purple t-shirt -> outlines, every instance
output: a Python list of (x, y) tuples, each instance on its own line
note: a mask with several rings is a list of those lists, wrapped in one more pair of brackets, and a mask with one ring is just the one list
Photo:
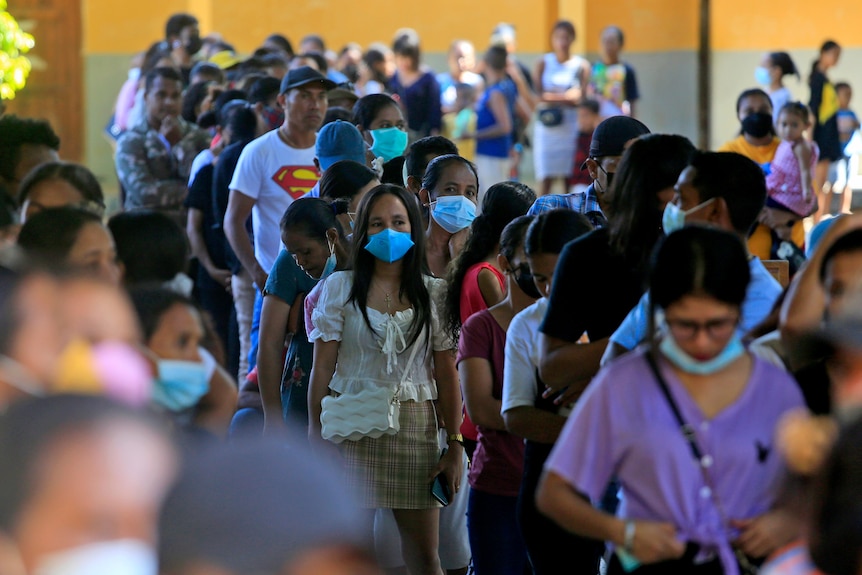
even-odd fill
[[(524, 455), (524, 443), (522, 438), (512, 435), (505, 431), (485, 428), (478, 425), (478, 444), (474, 453), (468, 477), (471, 488), (495, 495), (516, 497), (519, 492), (523, 473)], [(469, 358), (481, 358), (490, 362), (493, 374), (492, 396), (497, 399), (502, 399), (506, 332), (501, 327), (488, 310), (482, 310), (469, 317), (462, 327), (459, 341), (457, 363)]]
[[(618, 512), (621, 517), (669, 522), (676, 526), (680, 540), (700, 543), (703, 549), (717, 551), (728, 573), (737, 572), (729, 544), (739, 534), (724, 527), (710, 491), (673, 414), (645, 359), (643, 347), (603, 368), (579, 400), (545, 466), (595, 502), (599, 500), (612, 476), (618, 477), (623, 489), (626, 507)], [(710, 420), (706, 419), (666, 361), (660, 357), (659, 366), (685, 421), (694, 427), (699, 446), (710, 463), (708, 471), (729, 519), (753, 518), (769, 510), (773, 502), (782, 464), (774, 446), (775, 427), (781, 416), (789, 410), (805, 406), (796, 382), (787, 373), (756, 357), (749, 382), (738, 399)]]

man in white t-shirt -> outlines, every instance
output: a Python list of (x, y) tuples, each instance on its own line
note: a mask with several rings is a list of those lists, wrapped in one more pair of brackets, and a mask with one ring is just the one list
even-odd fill
[[(316, 137), (327, 109), (327, 92), (336, 85), (317, 71), (306, 66), (289, 71), (282, 80), (278, 102), (285, 112), (283, 125), (252, 141), (242, 151), (230, 184), (229, 200), (224, 222), (224, 230), (231, 247), (245, 270), (251, 277), (258, 290), (258, 298), (281, 247), (280, 220), (290, 204), (310, 191), (321, 176), (314, 162)], [(255, 363), (255, 333), (253, 321), (250, 333), (251, 353), (249, 357), (249, 371)], [(253, 246), (245, 227), (249, 214), (252, 218)], [(259, 306), (256, 300), (254, 315), (259, 316)]]
[[(309, 67), (301, 67), (290, 71), (283, 79), (278, 102), (286, 110), (283, 126), (252, 141), (241, 153), (230, 186), (230, 195), (224, 225), (228, 241), (245, 269), (250, 273), (258, 287), (262, 288), (280, 249), (279, 221), (289, 205), (309, 191), (319, 179), (319, 172), (314, 162), (316, 135), (327, 109), (327, 91), (335, 85), (320, 73)], [(253, 248), (244, 227), (250, 213), (252, 217), (254, 244)]]

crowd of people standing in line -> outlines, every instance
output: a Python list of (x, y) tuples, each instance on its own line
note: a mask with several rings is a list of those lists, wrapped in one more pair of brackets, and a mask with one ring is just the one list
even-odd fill
[[(747, 89), (735, 102), (741, 134), (717, 152), (699, 151), (683, 136), (655, 133), (634, 117), (639, 96), (633, 69), (618, 58), (625, 36), (616, 26), (602, 32), (603, 60), (592, 64), (571, 52), (575, 26), (562, 20), (551, 28), (551, 48), (531, 76), (514, 57), (514, 27), (500, 24), (478, 67), (469, 42), (452, 43), (448, 73), (436, 75), (422, 65), (418, 34), (401, 29), (390, 47), (348, 45), (333, 59), (318, 35), (304, 38), (297, 54), (285, 37), (273, 35), (245, 62), (219, 37), (201, 38), (196, 18), (175, 14), (122, 90), (107, 131), (116, 138), (116, 164), (125, 208), (105, 221), (105, 197), (87, 168), (59, 160), (60, 141), (45, 121), (0, 116), (0, 237), (0, 459), (0, 571), (14, 573), (273, 573), (547, 574), (564, 572), (650, 573), (859, 573), (862, 546), (857, 479), (862, 263), (862, 219), (854, 214), (822, 220), (806, 235), (801, 220), (829, 211), (823, 185), (859, 125), (849, 108), (849, 86), (832, 85), (825, 73), (838, 61), (840, 46), (827, 41), (812, 68), (810, 105), (789, 101), (781, 79), (797, 69), (786, 53), (769, 53), (754, 76), (771, 90)], [(388, 398), (368, 411), (389, 410), (388, 428), (360, 428), (345, 439), (327, 424), (336, 404), (355, 406), (340, 425), (372, 417), (357, 408), (382, 389)], [(511, 179), (530, 122), (539, 190)], [(763, 261), (790, 259), (790, 285), (780, 283)], [(569, 193), (550, 193), (561, 178)]]

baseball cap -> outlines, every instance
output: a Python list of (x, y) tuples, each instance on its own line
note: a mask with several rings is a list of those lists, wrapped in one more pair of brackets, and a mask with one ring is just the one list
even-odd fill
[[(609, 156), (618, 156), (622, 155), (628, 142), (639, 137), (650, 133), (649, 128), (641, 122), (628, 116), (612, 116), (601, 122), (596, 128), (593, 134), (589, 151), (589, 158), (595, 158)], [(585, 162), (580, 168), (583, 169), (587, 166)]]
[(359, 99), (359, 95), (355, 91), (352, 84), (348, 82), (344, 82), (339, 84), (328, 92), (327, 95), (329, 101), (345, 99), (351, 99), (354, 103)]
[(241, 63), (243, 61), (238, 58), (234, 52), (229, 50), (224, 50), (214, 54), (209, 58), (209, 62), (216, 65), (222, 70), (227, 70)]
[(284, 93), (292, 89), (311, 83), (320, 82), (323, 88), (329, 91), (336, 87), (336, 84), (314, 69), (308, 66), (302, 66), (294, 69), (289, 70), (282, 80), (281, 84), (280, 93)]
[(320, 164), (320, 170), (326, 170), (337, 161), (344, 160), (352, 160), (365, 165), (366, 144), (357, 128), (351, 123), (340, 120), (336, 120), (323, 126), (318, 133), (316, 143), (316, 156)]

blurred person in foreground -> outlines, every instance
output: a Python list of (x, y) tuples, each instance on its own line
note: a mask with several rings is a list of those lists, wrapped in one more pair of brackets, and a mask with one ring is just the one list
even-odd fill
[(291, 450), (274, 443), (240, 443), (205, 451), (190, 462), (166, 499), (159, 522), (160, 541), (159, 554), (162, 575), (319, 575), (383, 575), (371, 558), (369, 534), (364, 533), (360, 512), (347, 489), (337, 478), (339, 471), (299, 450)]
[(4, 463), (0, 488), (0, 571), (5, 575), (152, 575), (157, 574), (156, 545), (156, 522), (159, 506), (174, 476), (177, 465), (175, 448), (163, 428), (148, 416), (100, 397), (63, 395), (43, 399), (20, 402), (0, 416), (0, 457)]

